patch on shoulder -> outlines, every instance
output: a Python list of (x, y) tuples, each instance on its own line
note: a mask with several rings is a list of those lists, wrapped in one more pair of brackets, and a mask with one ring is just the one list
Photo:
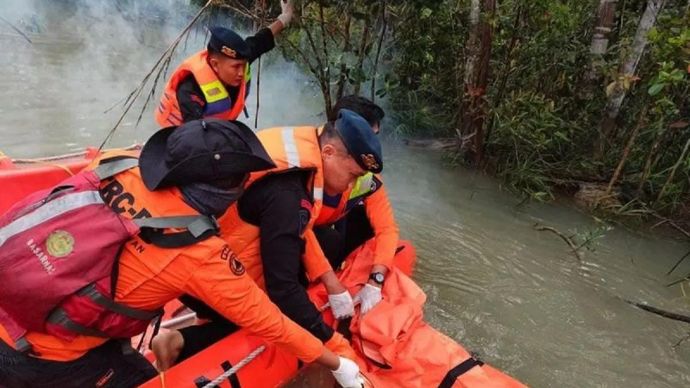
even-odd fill
[(311, 212), (308, 210), (304, 208), (300, 208), (298, 212), (299, 232), (299, 236), (303, 235), (305, 230), (308, 225), (311, 218)]
[(223, 261), (228, 261), (229, 267), (233, 274), (237, 276), (243, 275), (246, 271), (243, 265), (239, 260), (237, 256), (227, 244), (223, 248), (220, 256)]

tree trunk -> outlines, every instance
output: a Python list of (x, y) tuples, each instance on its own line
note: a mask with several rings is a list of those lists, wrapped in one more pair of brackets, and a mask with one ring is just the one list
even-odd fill
[(381, 16), (382, 24), (381, 33), (379, 37), (373, 68), (373, 72), (371, 84), (371, 88), (370, 99), (375, 102), (376, 92), (376, 81), (378, 73), (378, 65), (384, 38), (387, 30), (387, 23), (386, 12), (387, 2), (383, 0), (382, 5), (382, 11)]
[(599, 78), (599, 74), (596, 63), (600, 58), (603, 55), (607, 52), (609, 40), (609, 35), (615, 22), (616, 4), (618, 0), (600, 0), (599, 8), (597, 12), (597, 20), (591, 44), (590, 51), (592, 55), (592, 60), (590, 72), (588, 75), (588, 80), (594, 80)]
[(467, 157), (477, 166), (481, 165), (484, 137), (484, 126), (486, 115), (486, 103), (485, 96), (488, 83), (489, 63), (491, 51), (493, 28), (488, 19), (495, 13), (495, 0), (482, 0), (483, 8), (480, 4), (480, 0), (472, 0), (470, 15), (470, 35), (468, 41), (468, 54), (465, 68), (464, 83), (464, 92), (461, 109), (461, 132), (464, 138), (471, 138), (472, 145), (468, 151)]
[[(501, 104), (506, 87), (507, 81), (514, 71), (512, 64), (512, 60), (515, 48), (520, 39), (519, 33), (522, 22), (524, 7), (521, 5), (517, 5), (515, 12), (515, 19), (514, 19), (510, 42), (506, 51), (506, 54), (502, 62), (504, 66), (503, 70), (499, 71), (501, 75), (501, 79), (498, 83), (493, 103), (493, 107), (494, 109)], [(482, 153), (486, 152), (486, 145), (489, 141), (491, 137), (491, 133), (493, 129), (493, 115), (491, 115), (488, 120), (486, 126), (486, 131)]]
[[(363, 67), (364, 63), (364, 59), (366, 55), (369, 42), (370, 30), (370, 25), (372, 21), (366, 21), (362, 33), (362, 38), (360, 42), (360, 46), (358, 52), (358, 60), (356, 68), (357, 70), (357, 75), (361, 74)], [(361, 80), (359, 80), (354, 86), (353, 94), (358, 96), (360, 91), (361, 85)]]
[(609, 196), (611, 192), (614, 185), (618, 179), (624, 167), (630, 152), (638, 134), (641, 128), (645, 122), (647, 111), (647, 107), (644, 107), (640, 115), (638, 122), (629, 138), (627, 143), (623, 151), (622, 157), (608, 185), (604, 195), (605, 197)]
[(621, 66), (619, 72), (619, 79), (616, 80), (606, 106), (600, 130), (600, 134), (595, 151), (595, 158), (601, 159), (605, 151), (605, 145), (607, 140), (615, 127), (615, 122), (627, 92), (626, 85), (630, 85), (639, 62), (645, 50), (648, 39), (648, 34), (650, 30), (654, 25), (658, 14), (664, 4), (665, 0), (648, 0), (646, 8), (639, 22), (631, 50), (629, 54)]

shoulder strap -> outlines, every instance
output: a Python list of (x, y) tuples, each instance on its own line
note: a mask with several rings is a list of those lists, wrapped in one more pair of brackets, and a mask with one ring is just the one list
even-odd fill
[(195, 216), (181, 216), (157, 217), (134, 219), (133, 222), (141, 228), (161, 229), (170, 228), (185, 228), (193, 237), (197, 238), (209, 231), (218, 231), (218, 224), (214, 218), (201, 215), (197, 215)]
[[(219, 227), (215, 218), (199, 215), (194, 216), (182, 216), (146, 218), (133, 220), (141, 229), (139, 233), (140, 237), (146, 241), (162, 248), (177, 248), (191, 245), (217, 235), (219, 231)], [(187, 231), (171, 233), (165, 233), (166, 228), (185, 228)]]
[(102, 180), (109, 178), (118, 174), (125, 171), (138, 166), (138, 159), (134, 157), (124, 156), (125, 157), (109, 159), (101, 161), (100, 165), (94, 169), (94, 173)]

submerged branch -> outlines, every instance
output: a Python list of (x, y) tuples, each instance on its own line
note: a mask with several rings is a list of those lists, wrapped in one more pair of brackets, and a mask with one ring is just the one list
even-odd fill
[(666, 318), (683, 322), (690, 323), (690, 316), (688, 316), (664, 310), (642, 303), (632, 301), (624, 299), (625, 302), (645, 311), (661, 316)]
[(681, 257), (675, 264), (666, 274), (666, 275), (670, 275), (689, 255), (690, 257), (690, 251), (689, 251)]
[(688, 334), (677, 341), (672, 347), (674, 349), (678, 348), (681, 344), (689, 339), (690, 339), (690, 333), (688, 333)]
[(568, 246), (570, 247), (572, 252), (577, 258), (580, 262), (582, 259), (581, 255), (579, 251), (582, 245), (579, 247), (572, 241), (573, 240), (556, 229), (552, 227), (535, 224), (533, 229), (540, 231), (549, 231), (555, 234), (565, 241)]
[(29, 37), (22, 31), (17, 27), (9, 21), (1, 16), (0, 15), (0, 20), (1, 20), (7, 24), (11, 28), (16, 32), (19, 34), (31, 44), (33, 44), (33, 43)]

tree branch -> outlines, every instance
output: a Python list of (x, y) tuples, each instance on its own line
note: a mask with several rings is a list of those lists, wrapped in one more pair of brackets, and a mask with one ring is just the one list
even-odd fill
[(552, 227), (535, 224), (533, 229), (540, 231), (549, 231), (555, 234), (561, 238), (570, 247), (572, 252), (580, 262), (582, 259), (581, 255), (579, 252), (580, 247), (576, 246), (572, 239), (566, 236), (562, 233), (556, 229)]

